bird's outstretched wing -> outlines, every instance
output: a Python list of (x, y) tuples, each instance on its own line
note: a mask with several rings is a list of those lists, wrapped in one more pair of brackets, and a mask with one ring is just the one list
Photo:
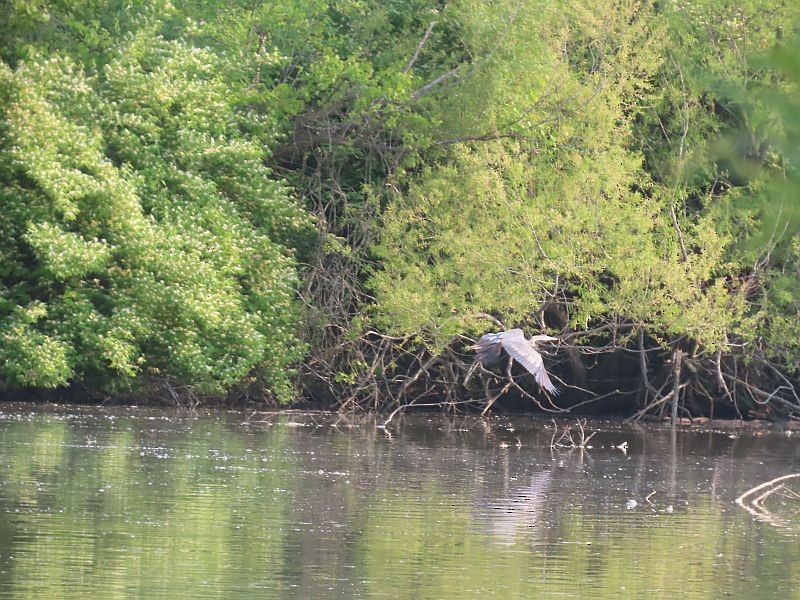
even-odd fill
[(532, 374), (539, 385), (550, 393), (557, 394), (557, 389), (551, 381), (546, 370), (541, 354), (537, 352), (525, 337), (522, 329), (513, 329), (506, 332), (500, 333), (502, 346), (512, 358), (516, 360)]
[(503, 333), (487, 333), (481, 337), (474, 347), (479, 362), (485, 366), (490, 366), (498, 363), (500, 359), (501, 343)]

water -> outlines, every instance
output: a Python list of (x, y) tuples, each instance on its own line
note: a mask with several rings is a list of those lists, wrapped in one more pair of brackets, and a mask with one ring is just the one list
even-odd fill
[[(800, 598), (800, 499), (789, 491), (763, 499), (767, 513), (756, 518), (733, 501), (740, 493), (768, 479), (800, 471), (800, 435), (685, 432), (590, 424), (592, 449), (550, 450), (553, 424), (526, 418), (476, 418), (401, 417), (382, 431), (369, 417), (344, 420), (321, 414), (166, 413), (149, 410), (4, 405), (0, 407), (0, 597), (5, 598), (483, 598)], [(800, 481), (788, 481), (787, 488), (800, 491)], [(627, 453), (614, 447), (627, 442)]]

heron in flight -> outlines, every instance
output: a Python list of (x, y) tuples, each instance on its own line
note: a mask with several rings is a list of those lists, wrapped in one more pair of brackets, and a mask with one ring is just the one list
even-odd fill
[(528, 340), (521, 329), (517, 328), (497, 333), (488, 333), (482, 336), (474, 347), (476, 351), (478, 361), (485, 366), (495, 365), (500, 359), (501, 348), (533, 375), (537, 383), (545, 390), (556, 395), (558, 391), (551, 381), (547, 372), (541, 354), (535, 349), (538, 343), (548, 341), (557, 341), (558, 338), (542, 334), (533, 336)]

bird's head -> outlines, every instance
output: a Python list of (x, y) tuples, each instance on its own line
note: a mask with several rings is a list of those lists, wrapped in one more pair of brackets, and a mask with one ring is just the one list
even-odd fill
[(547, 342), (553, 342), (558, 341), (559, 338), (543, 334), (539, 334), (531, 337), (529, 342), (535, 347), (538, 343)]

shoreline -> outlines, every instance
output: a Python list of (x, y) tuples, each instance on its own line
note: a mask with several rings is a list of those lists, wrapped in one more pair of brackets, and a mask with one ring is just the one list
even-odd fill
[[(351, 419), (374, 419), (379, 423), (388, 417), (392, 411), (369, 411), (342, 413), (331, 408), (292, 406), (283, 407), (273, 406), (260, 407), (227, 405), (223, 402), (216, 404), (201, 404), (191, 407), (165, 404), (144, 399), (140, 402), (130, 403), (115, 401), (99, 402), (66, 400), (18, 399), (0, 397), (0, 413), (38, 412), (127, 411), (191, 414), (196, 413), (215, 414), (245, 414), (249, 420), (256, 416), (307, 415), (326, 415)], [(669, 418), (646, 416), (636, 421), (617, 414), (602, 415), (596, 414), (589, 415), (564, 413), (557, 416), (545, 413), (529, 411), (500, 411), (481, 416), (479, 412), (466, 412), (456, 415), (442, 411), (404, 411), (402, 416), (394, 418), (393, 423), (405, 418), (418, 418), (450, 420), (459, 419), (492, 420), (515, 419), (528, 419), (545, 423), (555, 421), (558, 426), (566, 426), (585, 419), (585, 427), (602, 430), (606, 428), (653, 428), (662, 430), (671, 426)], [(762, 418), (738, 419), (711, 419), (707, 417), (685, 418), (679, 420), (678, 429), (685, 431), (709, 431), (767, 433), (783, 433), (787, 435), (800, 431), (800, 419), (793, 418), (777, 421), (770, 421)]]

